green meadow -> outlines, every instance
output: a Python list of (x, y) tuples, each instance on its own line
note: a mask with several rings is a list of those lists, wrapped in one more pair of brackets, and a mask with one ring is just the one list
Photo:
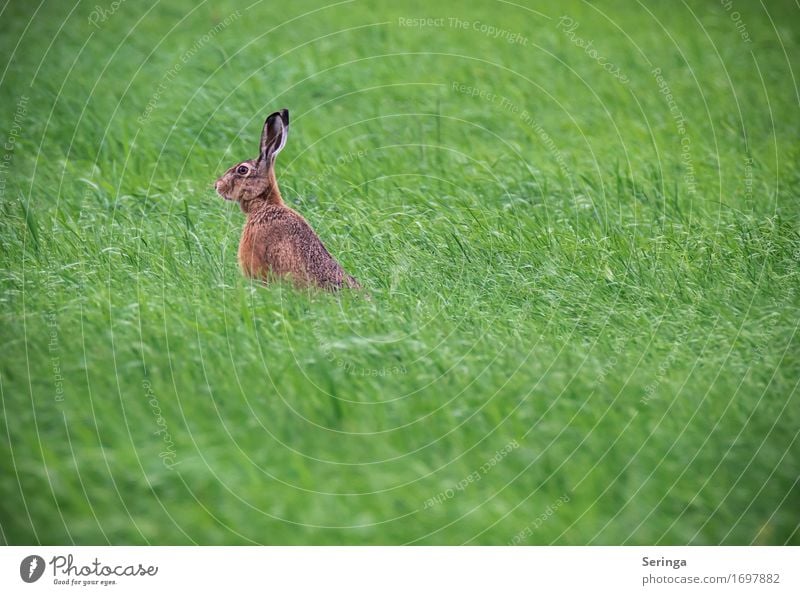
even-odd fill
[[(347, 0), (337, 2), (4, 2), (0, 12), (0, 544), (560, 544), (800, 544), (800, 342), (797, 334), (800, 317), (800, 9), (792, 2), (458, 2)], [(211, 187), (229, 166), (255, 156), (265, 115), (284, 106), (292, 111), (289, 139), (275, 166), (285, 200), (308, 219), (333, 255), (366, 287), (372, 299), (254, 282), (241, 276), (236, 255), (244, 215)]]

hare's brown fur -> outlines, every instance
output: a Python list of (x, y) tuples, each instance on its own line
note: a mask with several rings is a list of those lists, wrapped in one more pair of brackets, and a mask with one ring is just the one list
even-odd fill
[(270, 275), (288, 276), (301, 285), (316, 285), (329, 289), (345, 287), (358, 287), (357, 281), (347, 274), (328, 252), (318, 237), (301, 215), (284, 205), (264, 203), (249, 213), (241, 238), (238, 256), (243, 273), (250, 277), (267, 279)]
[(238, 258), (243, 273), (248, 277), (267, 280), (273, 277), (287, 277), (300, 286), (314, 285), (331, 290), (344, 287), (359, 288), (358, 282), (344, 270), (326, 249), (317, 235), (303, 217), (284, 203), (274, 174), (274, 159), (285, 143), (288, 130), (288, 111), (282, 110), (269, 116), (265, 123), (261, 144), (261, 154), (258, 159), (242, 162), (229, 169), (215, 184), (217, 191), (227, 200), (236, 200), (247, 217), (239, 245)]

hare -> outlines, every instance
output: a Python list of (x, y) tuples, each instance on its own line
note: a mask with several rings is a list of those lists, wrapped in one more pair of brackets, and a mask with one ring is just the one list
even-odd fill
[(275, 157), (285, 146), (288, 134), (289, 114), (287, 108), (268, 115), (263, 128), (258, 158), (240, 162), (229, 169), (215, 182), (215, 189), (224, 199), (237, 201), (246, 217), (238, 251), (239, 264), (244, 275), (265, 281), (275, 277), (289, 278), (297, 286), (317, 286), (324, 289), (361, 288), (356, 279), (346, 273), (337, 261), (332, 257), (316, 234), (303, 217), (284, 203), (277, 182), (274, 170)]

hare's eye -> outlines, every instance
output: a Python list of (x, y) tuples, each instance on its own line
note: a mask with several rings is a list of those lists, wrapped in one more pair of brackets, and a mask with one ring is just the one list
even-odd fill
[(237, 173), (241, 175), (244, 175), (248, 173), (249, 169), (246, 165), (241, 165), (237, 167), (236, 172)]

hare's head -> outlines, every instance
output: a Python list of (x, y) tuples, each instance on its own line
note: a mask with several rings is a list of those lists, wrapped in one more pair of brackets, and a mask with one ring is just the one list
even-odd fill
[(226, 171), (215, 183), (215, 188), (220, 195), (227, 200), (238, 201), (243, 211), (247, 212), (253, 203), (264, 201), (274, 203), (282, 203), (274, 173), (275, 158), (285, 145), (288, 135), (289, 113), (286, 108), (269, 115), (264, 125), (260, 143), (259, 157), (238, 163)]

